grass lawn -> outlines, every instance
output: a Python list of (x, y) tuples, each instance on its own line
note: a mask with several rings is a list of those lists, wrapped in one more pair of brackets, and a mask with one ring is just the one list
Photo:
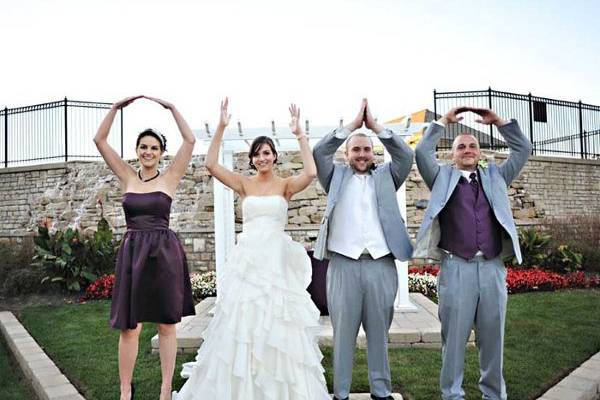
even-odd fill
[[(509, 398), (522, 400), (535, 398), (586, 359), (600, 350), (600, 290), (574, 290), (549, 293), (532, 293), (509, 296), (505, 345), (505, 374)], [(24, 325), (88, 400), (113, 399), (118, 398), (117, 345), (119, 333), (108, 328), (109, 302), (94, 302), (89, 304), (27, 308), (18, 315)], [(440, 351), (428, 349), (391, 349), (390, 354), (394, 389), (401, 392), (407, 399), (425, 400), (438, 398), (438, 376), (441, 363)], [(153, 324), (145, 324), (140, 341), (140, 351), (134, 379), (137, 384), (136, 397), (142, 399), (153, 399), (158, 396), (160, 385), (159, 356), (150, 354), (150, 339), (156, 331)], [(468, 398), (481, 398), (477, 388), (478, 372), (477, 350), (471, 348), (467, 353), (464, 387)], [(353, 392), (368, 392), (366, 352), (356, 351)], [(183, 383), (178, 374), (182, 363), (193, 359), (193, 355), (179, 356), (173, 388), (179, 388)], [(331, 349), (324, 350), (328, 382), (332, 382)]]
[(15, 374), (16, 366), (12, 359), (10, 358), (9, 351), (4, 340), (0, 336), (0, 388), (1, 394), (0, 398), (3, 400), (27, 400), (33, 397), (32, 391), (27, 387), (25, 382), (21, 382), (24, 378), (22, 376)]

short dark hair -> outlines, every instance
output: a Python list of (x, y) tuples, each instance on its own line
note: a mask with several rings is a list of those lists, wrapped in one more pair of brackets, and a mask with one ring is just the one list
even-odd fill
[(267, 144), (271, 149), (275, 156), (274, 164), (276, 163), (278, 158), (278, 154), (275, 148), (274, 143), (272, 139), (266, 136), (259, 136), (255, 138), (251, 144), (249, 154), (249, 164), (250, 168), (256, 170), (256, 168), (252, 161), (252, 157), (257, 156), (259, 150), (263, 144)]
[(157, 139), (160, 145), (161, 152), (165, 152), (166, 150), (166, 143), (167, 141), (164, 135), (163, 136), (160, 132), (156, 131), (151, 128), (148, 128), (141, 132), (140, 132), (137, 138), (136, 143), (136, 148), (138, 147), (142, 138), (146, 136), (150, 136), (155, 138), (156, 139)]

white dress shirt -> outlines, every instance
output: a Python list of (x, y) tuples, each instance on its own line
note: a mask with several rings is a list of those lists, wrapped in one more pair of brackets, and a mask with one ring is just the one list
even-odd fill
[[(327, 245), (329, 251), (338, 253), (350, 258), (357, 259), (363, 254), (370, 254), (373, 259), (377, 259), (390, 253), (382, 228), (377, 211), (377, 201), (374, 178), (370, 173), (360, 174), (355, 173), (349, 180), (346, 186), (343, 190), (330, 218)], [(345, 129), (338, 129), (336, 136), (342, 138), (347, 137), (349, 132)], [(385, 130), (380, 133), (379, 138), (391, 137), (392, 131)]]

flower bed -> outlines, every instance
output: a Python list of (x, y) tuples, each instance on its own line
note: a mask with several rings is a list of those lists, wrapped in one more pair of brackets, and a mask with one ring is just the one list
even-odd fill
[[(528, 269), (519, 269), (508, 266), (506, 282), (509, 294), (536, 291), (551, 291), (570, 288), (600, 288), (600, 275), (585, 274), (581, 271), (565, 274), (561, 274), (536, 268)], [(420, 267), (409, 268), (409, 291), (421, 293), (429, 297), (437, 297), (437, 276), (439, 272), (439, 267), (435, 265), (428, 265)], [(196, 300), (216, 295), (216, 275), (215, 270), (203, 273), (192, 273), (190, 276), (193, 294)], [(81, 301), (105, 299), (111, 299), (115, 277), (113, 273), (98, 278), (87, 287)]]
[[(520, 269), (509, 267), (507, 269), (507, 288), (509, 293), (519, 293), (535, 291), (551, 291), (570, 288), (593, 288), (600, 287), (600, 275), (587, 275), (581, 271), (565, 274), (561, 274), (536, 268), (526, 269)], [(409, 290), (413, 292), (420, 292), (427, 296), (437, 296), (437, 276), (439, 272), (439, 266), (426, 265), (418, 268), (414, 267), (409, 269)]]
[(199, 300), (208, 297), (212, 296), (216, 296), (216, 271), (210, 271), (203, 273), (192, 273), (190, 276), (191, 283), (193, 295), (196, 300)]
[(410, 273), (408, 277), (409, 279), (409, 291), (421, 293), (429, 297), (437, 297), (437, 277), (429, 273)]
[(592, 275), (586, 276), (586, 274), (580, 271), (566, 274), (560, 274), (539, 269), (527, 269), (523, 270), (508, 267), (507, 272), (507, 286), (510, 293), (517, 293), (533, 291), (551, 291), (569, 288), (587, 288), (600, 287), (600, 277), (597, 275)]

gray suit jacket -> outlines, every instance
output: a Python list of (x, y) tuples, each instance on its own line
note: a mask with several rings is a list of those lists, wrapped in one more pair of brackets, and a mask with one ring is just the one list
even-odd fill
[[(394, 257), (400, 260), (406, 260), (410, 258), (412, 253), (412, 245), (398, 207), (396, 192), (405, 180), (411, 169), (413, 158), (413, 150), (398, 136), (393, 134), (391, 138), (380, 138), (380, 140), (391, 155), (392, 161), (382, 164), (372, 171), (376, 193), (378, 214), (387, 245)], [(327, 135), (314, 147), (313, 154), (317, 166), (318, 178), (321, 185), (328, 194), (327, 205), (321, 224), (313, 256), (318, 259), (329, 258), (327, 247), (328, 227), (329, 218), (349, 179), (354, 173), (351, 167), (343, 164), (334, 164), (334, 156), (336, 151), (345, 140), (335, 136), (336, 129)]]
[[(485, 168), (478, 167), (482, 188), (499, 223), (503, 227), (501, 257), (506, 258), (514, 255), (521, 264), (521, 254), (517, 232), (512, 213), (508, 193), (508, 185), (518, 176), (529, 157), (532, 147), (530, 142), (521, 131), (515, 119), (498, 129), (509, 147), (509, 157), (499, 165), (491, 163)], [(438, 165), (435, 152), (436, 146), (445, 129), (440, 125), (432, 122), (415, 150), (418, 170), (431, 191), (431, 197), (422, 222), (417, 238), (414, 258), (425, 258), (437, 260), (441, 259), (442, 251), (438, 246), (441, 234), (438, 216), (453, 192), (461, 175), (460, 171), (452, 165)]]

